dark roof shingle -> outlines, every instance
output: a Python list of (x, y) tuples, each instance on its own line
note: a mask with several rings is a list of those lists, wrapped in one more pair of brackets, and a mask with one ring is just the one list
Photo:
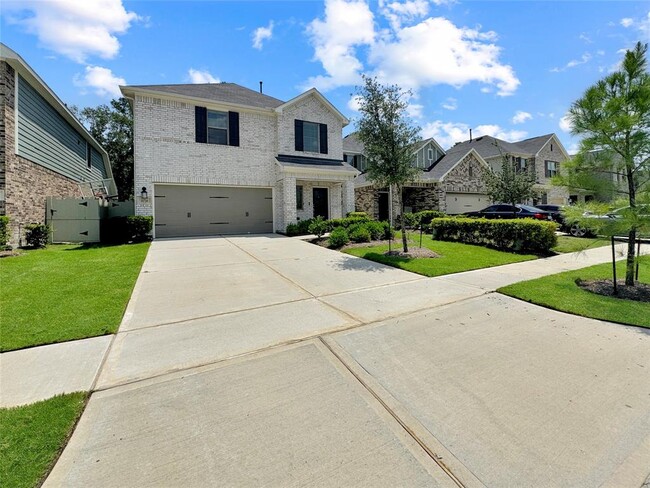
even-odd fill
[(285, 103), (278, 99), (258, 92), (233, 83), (224, 83), (194, 84), (148, 85), (130, 85), (123, 88), (140, 89), (157, 92), (178, 95), (241, 105), (258, 108), (266, 108), (273, 109)]

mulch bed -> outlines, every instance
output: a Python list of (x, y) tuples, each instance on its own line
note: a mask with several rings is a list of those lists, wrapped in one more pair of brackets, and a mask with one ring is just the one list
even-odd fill
[(605, 296), (610, 296), (622, 299), (644, 302), (650, 302), (650, 285), (644, 283), (636, 282), (634, 287), (626, 286), (624, 280), (617, 280), (617, 289), (618, 293), (614, 295), (613, 280), (583, 280), (577, 279), (576, 284), (583, 289), (590, 292)]

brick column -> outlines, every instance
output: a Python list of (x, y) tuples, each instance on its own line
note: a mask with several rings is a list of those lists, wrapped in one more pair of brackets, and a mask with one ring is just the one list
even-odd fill
[(347, 180), (342, 183), (342, 212), (344, 217), (347, 213), (355, 211), (355, 195), (354, 184), (352, 180)]
[(284, 176), (282, 180), (283, 206), (283, 220), (285, 230), (288, 224), (297, 222), (296, 199), (296, 178), (292, 176)]

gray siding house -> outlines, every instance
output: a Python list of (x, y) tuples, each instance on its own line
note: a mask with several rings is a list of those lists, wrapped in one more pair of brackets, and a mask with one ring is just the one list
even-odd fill
[(46, 219), (46, 197), (82, 197), (86, 188), (99, 190), (108, 196), (117, 194), (107, 154), (56, 95), (19, 55), (5, 45), (0, 43), (0, 215), (7, 215), (10, 219), (10, 243), (15, 246), (20, 242), (22, 226), (31, 223), (44, 223)]

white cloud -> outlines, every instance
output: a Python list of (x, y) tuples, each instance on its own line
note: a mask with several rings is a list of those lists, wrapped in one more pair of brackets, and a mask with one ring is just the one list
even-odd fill
[(585, 33), (581, 33), (578, 38), (587, 44), (591, 44), (593, 42)]
[(252, 35), (253, 45), (254, 48), (260, 50), (263, 48), (263, 41), (271, 39), (273, 34), (274, 22), (270, 21), (268, 27), (259, 27), (254, 31)]
[(428, 14), (429, 8), (429, 2), (426, 0), (409, 0), (402, 2), (396, 1), (388, 2), (384, 0), (379, 0), (379, 5), (381, 13), (388, 19), (393, 29), (399, 29), (403, 22), (409, 22), (421, 18)]
[(579, 60), (572, 60), (568, 62), (565, 66), (561, 67), (555, 67), (550, 70), (552, 72), (562, 72), (580, 65), (585, 64), (592, 59), (592, 55), (588, 52), (583, 54)]
[[(374, 17), (367, 2), (362, 0), (325, 0), (325, 19), (316, 19), (310, 23), (307, 31), (315, 51), (314, 59), (321, 63), (326, 74), (310, 78), (305, 87), (315, 86), (323, 91), (341, 86), (359, 84), (360, 74), (365, 71), (377, 76), (382, 82), (398, 84), (402, 87), (416, 91), (423, 86), (446, 84), (459, 87), (471, 82), (478, 82), (495, 88), (499, 96), (511, 95), (520, 83), (511, 66), (500, 62), (501, 48), (496, 45), (497, 35), (491, 31), (482, 31), (480, 26), (475, 28), (459, 27), (443, 17), (428, 18), (414, 25), (401, 25), (416, 22), (429, 11), (426, 2), (411, 0), (403, 2), (389, 2), (385, 0), (380, 3), (380, 12), (389, 18), (391, 27), (380, 30), (374, 25)], [(368, 48), (367, 67), (360, 58), (360, 50), (363, 46)]]
[(512, 119), (512, 123), (515, 124), (521, 124), (533, 118), (531, 114), (527, 112), (523, 111), (517, 111), (513, 117)]
[(323, 91), (341, 86), (358, 84), (360, 80), (360, 75), (363, 67), (356, 54), (356, 46), (373, 44), (375, 34), (373, 21), (374, 17), (367, 3), (362, 0), (327, 0), (325, 6), (325, 20), (316, 19), (311, 22), (307, 29), (312, 44), (315, 50), (314, 58), (321, 63), (327, 75), (312, 77), (307, 81), (306, 88), (313, 86)]
[(212, 75), (209, 71), (205, 70), (198, 70), (193, 68), (189, 68), (186, 79), (191, 83), (195, 84), (218, 83), (221, 81)]
[(512, 95), (520, 83), (511, 66), (499, 63), (500, 48), (491, 42), (495, 37), (494, 32), (484, 32), (464, 27), (458, 27), (443, 17), (427, 19), (416, 25), (398, 30), (394, 41), (381, 40), (372, 47), (370, 60), (376, 64), (381, 77), (393, 83), (415, 89), (425, 85), (446, 84), (459, 87), (473, 81), (496, 86), (498, 96)]
[(559, 126), (562, 131), (567, 132), (571, 132), (572, 128), (572, 126), (568, 114), (565, 114), (564, 116), (560, 118), (559, 122)]
[(424, 107), (423, 105), (411, 102), (409, 102), (406, 111), (409, 117), (419, 119), (423, 117), (423, 113)]
[(626, 28), (627, 28), (633, 25), (634, 24), (634, 20), (631, 18), (623, 18), (622, 20), (621, 18), (620, 25), (621, 25)]
[(453, 98), (454, 97), (449, 97), (441, 104), (444, 109), (452, 111), (457, 109), (457, 99)]
[(3, 10), (11, 12), (8, 21), (23, 26), (28, 32), (37, 36), (40, 43), (47, 48), (80, 63), (84, 62), (90, 56), (97, 56), (107, 59), (113, 59), (119, 52), (120, 44), (116, 36), (125, 33), (130, 27), (132, 23), (141, 19), (136, 13), (127, 11), (120, 0), (98, 0), (92, 1), (66, 0), (24, 0), (20, 2), (5, 2)]
[(122, 96), (118, 85), (126, 85), (126, 79), (115, 76), (110, 69), (98, 66), (86, 66), (85, 71), (83, 75), (79, 74), (75, 75), (73, 79), (73, 84), (78, 87), (82, 88), (84, 93), (89, 89), (99, 96), (104, 97), (118, 98)]
[[(463, 123), (444, 122), (439, 120), (425, 124), (422, 129), (422, 134), (423, 138), (433, 137), (444, 148), (452, 147), (455, 143), (469, 140), (469, 131), (471, 127), (467, 124)], [(484, 124), (472, 129), (472, 135), (474, 138), (487, 135), (511, 142), (523, 139), (529, 134), (525, 131), (519, 130), (506, 130), (495, 124)]]
[(358, 112), (360, 107), (360, 97), (353, 95), (349, 100), (347, 103), (347, 107), (351, 110), (355, 112)]

